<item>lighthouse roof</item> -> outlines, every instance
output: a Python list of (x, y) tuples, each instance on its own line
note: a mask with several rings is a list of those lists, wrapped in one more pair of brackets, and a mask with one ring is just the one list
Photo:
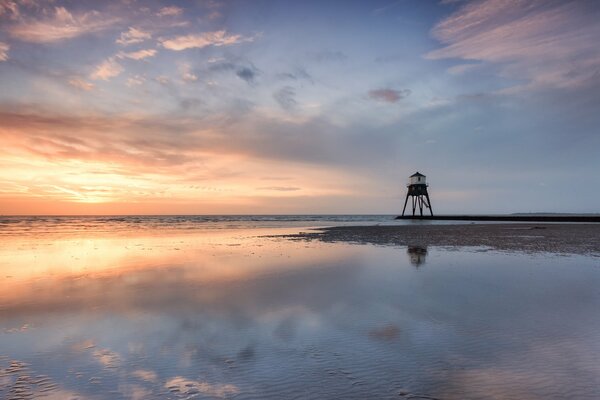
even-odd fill
[(411, 177), (416, 177), (421, 176), (425, 177), (423, 176), (426, 176), (418, 172), (416, 172), (416, 173), (410, 176)]

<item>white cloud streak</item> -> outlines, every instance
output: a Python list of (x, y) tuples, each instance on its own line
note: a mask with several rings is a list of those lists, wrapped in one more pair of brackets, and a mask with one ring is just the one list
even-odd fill
[(222, 46), (231, 45), (244, 42), (250, 42), (255, 39), (252, 37), (244, 37), (240, 35), (232, 35), (228, 34), (223, 30), (220, 31), (208, 32), (178, 36), (171, 39), (161, 39), (161, 43), (163, 47), (170, 50), (179, 51), (194, 48), (203, 48), (209, 46)]

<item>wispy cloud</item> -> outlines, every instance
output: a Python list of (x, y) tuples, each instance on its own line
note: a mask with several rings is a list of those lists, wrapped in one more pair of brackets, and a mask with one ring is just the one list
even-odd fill
[(125, 46), (133, 44), (140, 43), (146, 40), (151, 39), (152, 35), (150, 33), (134, 27), (130, 27), (127, 31), (121, 33), (120, 37), (116, 41), (116, 43)]
[(157, 50), (153, 49), (142, 49), (144, 50), (140, 50), (132, 52), (119, 52), (117, 55), (118, 58), (127, 58), (135, 60), (140, 60), (151, 57), (155, 56), (157, 54)]
[(10, 48), (10, 47), (7, 43), (1, 42), (0, 43), (0, 61), (4, 61), (8, 60), (8, 52)]
[(182, 14), (183, 13), (183, 9), (179, 7), (175, 6), (169, 6), (161, 8), (157, 14), (159, 16), (177, 16)]
[(188, 83), (197, 81), (198, 79), (197, 75), (193, 72), (191, 65), (189, 63), (185, 63), (180, 65), (179, 70), (181, 75), (181, 79), (185, 82), (189, 82)]
[(108, 80), (119, 75), (123, 72), (123, 68), (113, 57), (107, 59), (97, 66), (94, 71), (91, 75), (91, 79), (98, 80)]
[(128, 78), (126, 84), (129, 87), (138, 86), (143, 84), (144, 83), (146, 79), (142, 76), (138, 75), (135, 75)]
[(19, 22), (9, 27), (8, 31), (11, 36), (19, 40), (36, 43), (49, 43), (67, 39), (71, 39), (83, 35), (98, 32), (107, 29), (115, 24), (118, 20), (118, 18), (102, 14), (96, 11), (90, 11), (78, 14), (73, 14), (64, 7), (55, 7), (51, 16), (40, 19), (26, 18), (19, 19)]
[(294, 109), (297, 105), (297, 102), (295, 98), (296, 93), (293, 87), (289, 86), (285, 86), (277, 91), (273, 95), (274, 99), (277, 101), (282, 108), (289, 111)]
[(249, 84), (253, 84), (255, 83), (255, 79), (259, 72), (254, 66), (250, 66), (248, 67), (243, 67), (239, 68), (236, 72), (236, 75), (241, 79), (245, 81)]
[(245, 37), (241, 35), (233, 34), (228, 34), (223, 30), (220, 31), (208, 32), (178, 36), (171, 39), (161, 39), (162, 46), (170, 50), (179, 51), (192, 48), (203, 48), (209, 46), (225, 46), (245, 42), (250, 42), (255, 39), (252, 37)]
[(285, 192), (290, 191), (297, 191), (302, 189), (298, 187), (286, 186), (269, 186), (267, 187), (261, 187), (257, 188), (260, 190), (273, 191), (281, 191)]
[(372, 90), (368, 92), (368, 96), (372, 99), (389, 103), (395, 103), (411, 94), (411, 91), (408, 89), (394, 90), (396, 89), (383, 88), (385, 89), (378, 89)]
[(73, 77), (69, 79), (68, 83), (72, 86), (80, 90), (87, 91), (94, 89), (95, 85), (79, 77)]
[[(580, 84), (594, 78), (600, 68), (600, 48), (597, 44), (600, 33), (595, 2), (570, 2), (535, 0), (517, 0), (509, 2), (501, 0), (484, 0), (465, 4), (453, 14), (443, 20), (434, 27), (432, 34), (447, 46), (427, 54), (425, 58), (432, 59), (457, 58), (467, 60), (477, 60), (498, 65), (502, 74), (506, 77), (525, 81), (531, 85), (551, 87), (564, 87)], [(454, 68), (451, 72), (456, 72), (462, 70)]]
[(18, 18), (20, 15), (20, 13), (18, 5), (16, 1), (4, 0), (6, 1), (0, 1), (0, 16), (4, 16), (5, 15), (9, 16), (9, 18), (14, 19)]

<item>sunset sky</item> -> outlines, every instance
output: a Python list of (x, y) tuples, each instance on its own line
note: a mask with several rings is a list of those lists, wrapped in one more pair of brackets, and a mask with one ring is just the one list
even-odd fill
[(134, 1), (0, 0), (0, 214), (180, 214), (399, 213), (402, 208), (407, 177), (417, 170), (427, 175), (435, 213), (600, 212), (600, 1), (527, 0), (435, 1), (416, 0), (356, 1)]

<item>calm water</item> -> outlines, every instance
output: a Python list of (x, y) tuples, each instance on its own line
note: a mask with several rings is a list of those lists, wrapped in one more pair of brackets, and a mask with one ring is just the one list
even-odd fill
[(600, 259), (588, 257), (497, 253), (475, 248), (454, 249), (333, 244), (289, 241), (264, 235), (296, 231), (301, 227), (346, 223), (387, 223), (389, 216), (372, 217), (286, 217), (287, 221), (269, 217), (173, 217), (3, 218), (0, 233), (0, 398), (158, 399), (169, 398), (304, 399), (426, 398), (453, 399), (596, 399), (600, 390)]

